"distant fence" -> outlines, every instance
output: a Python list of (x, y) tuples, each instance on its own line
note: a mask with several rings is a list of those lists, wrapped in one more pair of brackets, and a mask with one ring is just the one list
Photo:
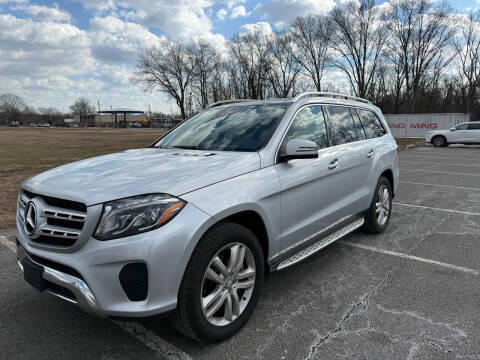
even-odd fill
[(466, 122), (470, 121), (470, 114), (458, 113), (445, 113), (441, 114), (390, 114), (384, 115), (394, 137), (413, 137), (424, 138), (427, 131), (438, 129), (448, 129), (460, 123)]

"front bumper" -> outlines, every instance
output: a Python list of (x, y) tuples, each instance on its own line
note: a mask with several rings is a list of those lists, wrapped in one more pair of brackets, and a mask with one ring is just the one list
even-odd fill
[[(66, 289), (74, 295), (69, 297), (53, 288), (47, 287), (46, 291), (69, 302), (74, 303), (88, 313), (103, 317), (144, 317), (167, 312), (176, 308), (178, 292), (185, 268), (198, 241), (202, 235), (214, 221), (212, 217), (189, 203), (171, 222), (161, 228), (148, 232), (124, 238), (106, 241), (100, 241), (90, 237), (80, 248), (70, 252), (38, 247), (29, 238), (17, 220), (17, 240), (32, 261), (38, 263), (35, 259), (41, 259), (40, 264), (44, 269), (43, 279)], [(144, 263), (148, 271), (148, 291), (146, 299), (141, 301), (130, 301), (122, 287), (119, 277), (120, 272), (125, 265), (138, 262)], [(70, 267), (78, 276), (62, 271), (62, 267)], [(50, 267), (48, 263), (61, 265)]]
[[(95, 297), (87, 285), (83, 280), (76, 277), (43, 265), (36, 262), (27, 254), (22, 255), (27, 258), (32, 262), (38, 266), (42, 266), (44, 270), (42, 276), (47, 282), (55, 284), (64, 289), (66, 289), (73, 294), (73, 297), (66, 293), (58, 290), (59, 289), (51, 286), (47, 287), (46, 291), (66, 301), (77, 305), (86, 312), (95, 315), (100, 314), (101, 310)], [(18, 258), (17, 263), (23, 273), (24, 269), (23, 264), (20, 258)]]

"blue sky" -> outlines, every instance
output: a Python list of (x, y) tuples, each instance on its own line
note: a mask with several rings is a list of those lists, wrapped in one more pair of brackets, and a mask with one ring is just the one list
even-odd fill
[[(29, 0), (0, 0), (0, 92), (12, 92), (22, 96), (31, 107), (54, 107), (67, 110), (70, 104), (79, 96), (85, 96), (95, 103), (100, 102), (102, 108), (122, 106), (147, 110), (150, 103), (152, 110), (169, 112), (172, 107), (170, 100), (158, 92), (147, 93), (131, 82), (131, 74), (134, 69), (138, 52), (148, 46), (160, 46), (166, 38), (189, 39), (202, 37), (221, 49), (225, 40), (237, 32), (269, 32), (287, 27), (292, 18), (309, 14), (324, 13), (345, 0), (67, 0), (60, 1)], [(480, 0), (450, 1), (456, 12), (462, 12), (479, 6)]]

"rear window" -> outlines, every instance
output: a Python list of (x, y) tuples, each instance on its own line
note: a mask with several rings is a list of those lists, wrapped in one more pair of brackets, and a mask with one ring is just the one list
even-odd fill
[(357, 136), (354, 122), (349, 108), (344, 107), (340, 106), (325, 106), (326, 110), (328, 114), (328, 120), (330, 127), (330, 134), (332, 145), (338, 145), (347, 143), (357, 141)]
[(374, 112), (361, 109), (357, 109), (363, 127), (366, 135), (368, 139), (380, 137), (386, 134), (386, 131), (378, 118)]

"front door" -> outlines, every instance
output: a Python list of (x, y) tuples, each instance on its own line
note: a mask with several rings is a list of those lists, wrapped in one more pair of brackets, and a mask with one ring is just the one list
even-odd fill
[(324, 110), (319, 104), (303, 107), (296, 115), (286, 135), (283, 146), (290, 139), (304, 139), (313, 141), (317, 143), (319, 157), (315, 159), (297, 159), (275, 165), (280, 179), (281, 189), (282, 233), (281, 238), (282, 247), (287, 248), (316, 233), (340, 219), (342, 212), (347, 205), (346, 199), (350, 190), (349, 186), (352, 180), (349, 172), (352, 168), (348, 154), (353, 150), (347, 146), (330, 146)]

